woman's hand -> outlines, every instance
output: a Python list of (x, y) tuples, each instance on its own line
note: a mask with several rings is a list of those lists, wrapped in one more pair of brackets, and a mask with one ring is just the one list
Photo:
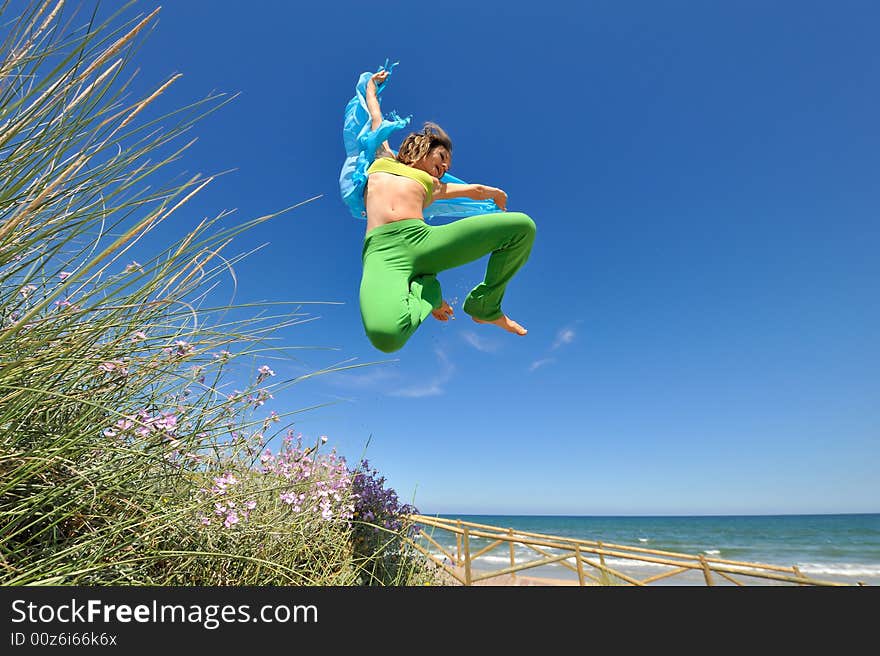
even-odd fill
[(434, 318), (440, 321), (448, 321), (450, 318), (455, 319), (453, 310), (445, 300), (443, 300), (440, 308), (432, 310), (431, 314), (435, 317)]
[(493, 188), (491, 198), (499, 208), (501, 211), (506, 211), (507, 194), (503, 191), (501, 189)]
[(378, 85), (384, 83), (388, 76), (388, 71), (383, 70), (378, 72), (371, 76), (370, 81), (374, 82), (374, 84)]
[(478, 185), (477, 192), (475, 200), (493, 200), (496, 205), (503, 211), (506, 211), (507, 194), (503, 190), (496, 188), (482, 185)]

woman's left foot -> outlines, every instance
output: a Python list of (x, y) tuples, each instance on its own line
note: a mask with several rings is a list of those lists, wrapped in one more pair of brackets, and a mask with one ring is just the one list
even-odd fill
[(507, 331), (521, 336), (526, 335), (528, 331), (522, 326), (505, 315), (502, 314), (498, 319), (490, 321), (476, 318), (472, 316), (473, 321), (484, 324), (491, 324), (499, 326)]

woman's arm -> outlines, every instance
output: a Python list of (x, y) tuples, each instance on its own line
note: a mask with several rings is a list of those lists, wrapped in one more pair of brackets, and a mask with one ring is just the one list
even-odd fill
[[(377, 84), (383, 83), (388, 75), (388, 71), (380, 71), (372, 76), (368, 81), (366, 87), (366, 99), (367, 107), (371, 120), (371, 129), (375, 130), (381, 125), (383, 118), (377, 95)], [(385, 141), (376, 152), (376, 157), (394, 157), (393, 153), (390, 148), (388, 141)]]
[(433, 196), (433, 200), (438, 200), (450, 198), (463, 197), (469, 198), (475, 200), (493, 200), (502, 211), (506, 211), (507, 194), (502, 190), (497, 188), (479, 184), (471, 184), (443, 183), (435, 178), (435, 186)]

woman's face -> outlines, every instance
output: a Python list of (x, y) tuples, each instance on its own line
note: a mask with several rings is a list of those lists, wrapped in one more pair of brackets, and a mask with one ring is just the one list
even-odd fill
[(451, 156), (447, 149), (443, 146), (435, 146), (426, 156), (417, 161), (412, 164), (413, 167), (422, 170), (439, 179), (449, 170), (451, 163)]

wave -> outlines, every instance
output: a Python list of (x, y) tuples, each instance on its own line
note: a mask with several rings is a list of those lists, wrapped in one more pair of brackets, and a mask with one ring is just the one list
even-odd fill
[(799, 563), (798, 567), (802, 573), (814, 575), (821, 574), (828, 575), (854, 577), (859, 576), (880, 578), (880, 564), (854, 563)]
[[(851, 578), (862, 577), (872, 579), (880, 579), (880, 564), (836, 562), (819, 563), (815, 562), (797, 563), (801, 572), (809, 577), (835, 576)], [(608, 567), (622, 572), (645, 571), (653, 570), (658, 573), (671, 569), (671, 565), (612, 557), (605, 557), (605, 563)], [(480, 555), (474, 562), (475, 567), (496, 568), (501, 569), (510, 565), (509, 554), (490, 554)], [(521, 565), (544, 557), (533, 552), (519, 553), (518, 549), (515, 555), (515, 564)], [(750, 571), (763, 571), (758, 568), (744, 566), (726, 565), (732, 569), (739, 570), (746, 574)], [(555, 569), (565, 569), (561, 561), (540, 566)], [(703, 552), (713, 557), (720, 554), (720, 550), (712, 549)], [(574, 567), (576, 563), (573, 557), (563, 561)], [(443, 555), (437, 551), (432, 554), (439, 559), (443, 559)], [(598, 557), (591, 555), (590, 560), (598, 563)], [(558, 552), (554, 553), (547, 551), (551, 555), (560, 555)]]

